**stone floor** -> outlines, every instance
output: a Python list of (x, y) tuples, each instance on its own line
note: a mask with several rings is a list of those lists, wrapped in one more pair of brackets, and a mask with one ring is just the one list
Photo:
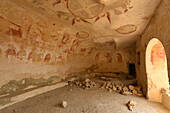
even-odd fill
[[(37, 96), (26, 100), (8, 107), (1, 110), (0, 109), (0, 113), (170, 113), (170, 111), (160, 104), (159, 103), (151, 102), (147, 101), (144, 97), (138, 97), (131, 95), (121, 95), (120, 93), (114, 92), (108, 92), (107, 90), (103, 89), (96, 88), (85, 90), (77, 86), (68, 86), (66, 87), (61, 88), (42, 94)], [(130, 99), (134, 101), (138, 104), (135, 106), (133, 111), (129, 111), (126, 105)], [(62, 101), (67, 101), (68, 105), (66, 108), (62, 108), (60, 105)]]

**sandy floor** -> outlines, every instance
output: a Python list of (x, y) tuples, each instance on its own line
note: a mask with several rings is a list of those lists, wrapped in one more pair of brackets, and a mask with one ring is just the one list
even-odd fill
[[(48, 92), (35, 97), (16, 104), (1, 110), (0, 109), (0, 113), (170, 113), (170, 111), (160, 104), (158, 103), (150, 102), (148, 101), (144, 98), (133, 96), (128, 96), (122, 95), (116, 92), (109, 92), (103, 89), (93, 89), (85, 90), (80, 88), (76, 86), (69, 86), (61, 88)], [(134, 109), (134, 111), (129, 111), (126, 105), (126, 103), (131, 100), (132, 100), (138, 103), (137, 104)], [(64, 100), (68, 102), (68, 107), (66, 108), (60, 108), (60, 103)], [(72, 91), (69, 90), (72, 89)]]

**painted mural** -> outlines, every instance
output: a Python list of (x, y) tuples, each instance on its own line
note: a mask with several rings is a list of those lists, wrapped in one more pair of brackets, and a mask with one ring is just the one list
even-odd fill
[[(27, 0), (27, 2), (35, 4), (48, 8), (52, 5), (52, 10), (54, 11), (58, 18), (62, 19), (68, 26), (61, 24), (60, 26), (60, 20), (54, 21), (43, 17), (29, 11), (12, 2), (8, 2), (8, 0), (0, 0), (0, 60), (0, 64), (2, 64), (0, 68), (0, 78), (4, 78), (2, 77), (1, 72), (5, 75), (4, 70), (10, 70), (6, 77), (6, 83), (14, 73), (19, 78), (29, 77), (29, 75), (34, 75), (34, 77), (51, 76), (54, 74), (65, 76), (70, 73), (75, 72), (82, 71), (94, 65), (100, 68), (95, 69), (95, 72), (99, 72), (108, 71), (113, 72), (121, 70), (121, 72), (127, 73), (126, 62), (133, 58), (133, 56), (126, 53), (126, 51), (122, 50), (115, 51), (115, 42), (111, 41), (98, 45), (92, 40), (93, 34), (91, 30), (83, 29), (73, 29), (77, 24), (82, 22), (88, 25), (93, 26), (95, 22), (100, 21), (101, 18), (105, 18), (107, 20), (108, 24), (111, 23), (111, 16), (109, 12), (105, 10), (105, 5), (100, 3), (96, 3), (95, 0), (87, 0), (86, 2), (79, 0), (75, 0), (78, 2), (73, 2), (73, 0), (58, 0), (47, 2), (51, 4), (46, 4), (46, 0), (38, 1)], [(117, 62), (117, 58), (116, 54), (119, 53), (123, 56), (128, 55), (123, 64), (120, 57)], [(66, 12), (56, 11), (56, 7), (61, 7), (63, 4)], [(25, 76), (18, 76), (26, 72), (30, 74), (25, 74)], [(122, 7), (120, 4), (116, 4), (117, 8)], [(25, 1), (22, 0), (15, 0), (21, 3)], [(129, 48), (127, 51), (133, 51), (133, 48)], [(9, 69), (6, 69), (6, 65), (10, 67)], [(23, 68), (25, 72), (21, 72)]]
[(156, 68), (161, 68), (162, 67), (163, 68), (165, 66), (166, 54), (163, 46), (161, 42), (159, 41), (158, 40), (157, 44), (154, 45), (151, 51), (151, 62), (155, 69)]

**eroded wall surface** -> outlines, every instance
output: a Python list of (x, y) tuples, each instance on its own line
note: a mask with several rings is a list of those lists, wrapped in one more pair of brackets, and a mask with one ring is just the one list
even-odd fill
[[(136, 44), (136, 57), (137, 61), (136, 64), (137, 72), (137, 76), (138, 84), (142, 86), (145, 94), (147, 93), (147, 86), (154, 87), (158, 87), (153, 85), (155, 84), (149, 84), (148, 86), (148, 81), (149, 81), (153, 82), (149, 79), (149, 76), (147, 79), (147, 76), (145, 62), (146, 49), (148, 44), (151, 39), (155, 38), (159, 39), (162, 43), (165, 49), (166, 54), (167, 58), (168, 68), (168, 74), (170, 71), (170, 34), (169, 36), (170, 30), (169, 28), (170, 24), (170, 1), (168, 0), (162, 0), (162, 1), (156, 12), (155, 16), (154, 16), (149, 25), (141, 37), (141, 38)], [(169, 76), (170, 78), (170, 73)], [(161, 78), (161, 75), (160, 76)]]
[[(70, 73), (83, 71), (87, 69), (91, 69), (95, 72), (117, 72), (128, 73), (127, 63), (134, 63), (135, 59), (134, 47), (131, 47), (116, 51), (113, 47), (113, 43), (111, 42), (104, 43), (104, 46), (110, 48), (102, 48), (103, 45), (93, 43), (92, 39), (87, 39), (85, 38), (90, 37), (88, 33), (83, 31), (76, 31), (71, 29), (56, 21), (50, 19), (44, 18), (38, 14), (33, 13), (21, 6), (7, 0), (0, 0), (0, 81), (0, 86), (8, 83), (9, 81), (14, 80), (18, 81), (27, 78), (33, 78), (38, 80), (42, 78), (49, 80), (49, 77), (57, 76), (61, 78), (65, 78)], [(63, 17), (68, 16), (67, 14)]]

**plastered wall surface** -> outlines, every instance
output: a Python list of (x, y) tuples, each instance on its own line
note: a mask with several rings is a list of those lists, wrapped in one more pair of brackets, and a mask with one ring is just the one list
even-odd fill
[[(23, 5), (21, 1), (16, 3), (14, 1), (6, 0), (0, 0), (0, 80), (1, 78), (0, 85), (1, 86), (8, 83), (9, 81), (14, 80), (18, 81), (30, 77), (36, 79), (42, 78), (47, 79), (53, 76), (57, 76), (61, 78), (65, 78), (70, 73), (83, 71), (88, 68), (95, 67), (92, 71), (99, 72), (117, 72), (128, 73), (127, 63), (135, 63), (135, 50), (134, 46), (118, 50), (115, 50), (113, 41), (107, 41), (102, 43), (95, 43), (90, 37), (94, 36), (82, 30), (76, 30), (80, 28), (76, 25), (77, 29), (72, 28), (76, 27), (71, 24), (66, 23), (62, 24), (61, 21), (56, 20), (51, 17), (42, 16), (38, 9), (37, 11), (35, 8), (35, 12), (30, 11), (28, 3)], [(65, 13), (60, 15), (60, 12), (58, 12), (62, 19), (59, 20), (65, 21), (70, 18), (68, 14)], [(59, 1), (55, 4), (52, 4), (55, 6)], [(34, 7), (31, 8), (34, 9)]]
[[(141, 38), (136, 44), (136, 59), (138, 59), (138, 61), (136, 63), (137, 72), (137, 76), (138, 84), (142, 86), (145, 94), (147, 95), (148, 88), (151, 87), (149, 88), (157, 87), (154, 83), (154, 82), (151, 84), (148, 83), (148, 81), (152, 81), (149, 76), (146, 72), (146, 66), (145, 61), (146, 49), (148, 44), (151, 39), (156, 38), (161, 41), (165, 49), (167, 59), (168, 73), (170, 78), (170, 73), (169, 75), (170, 69), (170, 39), (169, 35), (170, 31), (169, 27), (170, 23), (170, 1), (168, 0), (162, 0), (162, 1), (156, 12), (156, 13), (150, 23), (141, 37)], [(156, 82), (160, 82), (162, 81), (158, 81)], [(153, 74), (152, 76), (154, 76)], [(161, 78), (161, 75), (160, 76)]]
[(169, 110), (170, 108), (170, 90), (166, 89), (163, 89), (162, 91), (163, 95), (162, 100), (163, 105), (167, 107)]

